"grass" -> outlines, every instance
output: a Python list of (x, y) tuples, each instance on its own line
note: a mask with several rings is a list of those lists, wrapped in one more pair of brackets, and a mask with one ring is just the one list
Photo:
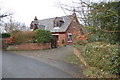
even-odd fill
[(69, 55), (66, 59), (66, 63), (67, 62), (71, 64), (76, 65), (81, 68), (83, 69), (83, 74), (91, 78), (116, 78), (116, 76), (112, 75), (107, 72), (104, 72), (100, 70), (93, 67), (88, 67), (87, 69), (81, 61), (80, 60), (82, 59), (80, 59), (73, 54)]
[(117, 78), (117, 76), (109, 74), (109, 72), (102, 71), (93, 67), (91, 67), (86, 69), (83, 71), (83, 75), (84, 73), (85, 75), (90, 77), (93, 78)]
[(83, 67), (84, 66), (83, 62), (82, 64), (79, 58), (78, 58), (73, 54), (69, 55), (66, 59), (66, 62), (76, 65), (79, 67)]

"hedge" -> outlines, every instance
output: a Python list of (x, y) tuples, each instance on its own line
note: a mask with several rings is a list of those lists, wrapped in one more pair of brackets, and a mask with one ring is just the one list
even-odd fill
[(10, 33), (2, 33), (2, 35), (0, 33), (0, 38), (2, 36), (2, 38), (9, 38), (10, 37)]
[(41, 29), (37, 29), (35, 32), (35, 42), (40, 43), (47, 43), (51, 42), (52, 36), (50, 31)]
[(35, 39), (34, 40), (35, 34), (35, 32), (31, 31), (18, 31), (13, 33), (12, 32), (13, 41), (15, 44), (28, 43), (33, 43)]
[(119, 69), (120, 63), (119, 63), (120, 61), (118, 53), (118, 47), (117, 45), (113, 45), (101, 42), (92, 42), (94, 43), (89, 43), (85, 45), (84, 50), (84, 55), (86, 60), (91, 67), (97, 67), (95, 68), (102, 70), (100, 71), (105, 71), (110, 73), (111, 74), (119, 74), (120, 70)]

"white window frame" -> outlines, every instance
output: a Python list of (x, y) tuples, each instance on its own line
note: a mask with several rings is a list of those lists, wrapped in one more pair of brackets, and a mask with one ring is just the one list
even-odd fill
[[(72, 33), (67, 33), (67, 42), (72, 42), (72, 37)], [(71, 36), (70, 38), (71, 40), (68, 39), (69, 36)]]
[(58, 27), (54, 27), (54, 29), (60, 29), (60, 27), (56, 26)]

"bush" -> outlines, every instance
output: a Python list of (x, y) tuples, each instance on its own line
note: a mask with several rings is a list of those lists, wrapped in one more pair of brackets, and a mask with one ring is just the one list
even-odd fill
[(14, 32), (12, 33), (13, 41), (15, 44), (28, 43), (34, 42), (35, 32), (31, 31), (16, 31), (18, 32)]
[(36, 33), (35, 36), (35, 42), (40, 43), (49, 43), (51, 41), (52, 37), (51, 32), (47, 30), (39, 29), (38, 29), (34, 32)]
[(12, 36), (16, 34), (18, 32), (20, 32), (20, 30), (15, 30), (11, 32), (11, 34)]
[(62, 43), (63, 45), (65, 41), (65, 40), (63, 38)]
[(86, 60), (91, 67), (97, 67), (95, 68), (102, 70), (100, 71), (105, 71), (110, 73), (113, 74), (118, 74), (119, 72), (119, 68), (120, 62), (119, 64), (120, 60), (119, 62), (118, 50), (118, 46), (116, 45), (112, 45), (101, 42), (95, 42), (87, 44), (86, 44), (85, 48), (84, 52), (85, 50), (84, 56), (85, 54)]
[(2, 39), (2, 50), (6, 50), (9, 45), (9, 44), (6, 43), (6, 39)]
[(2, 33), (1, 37), (2, 35), (2, 38), (6, 38), (10, 37), (10, 33)]
[(2, 34), (0, 32), (0, 38), (2, 38)]

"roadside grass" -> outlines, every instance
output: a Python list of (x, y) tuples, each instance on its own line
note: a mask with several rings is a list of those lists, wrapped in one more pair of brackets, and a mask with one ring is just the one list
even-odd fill
[(100, 71), (100, 70), (93, 67), (86, 68), (82, 62), (81, 62), (79, 58), (78, 58), (73, 54), (72, 54), (68, 56), (65, 61), (69, 63), (77, 66), (83, 69), (82, 71), (84, 75), (88, 76), (86, 77), (95, 78), (104, 78), (106, 76), (109, 78), (116, 78), (116, 76), (112, 75), (107, 72)]
[(68, 56), (65, 61), (71, 64), (77, 65), (79, 67), (84, 67), (84, 64), (79, 60), (81, 59), (77, 58), (74, 54), (72, 54)]
[(94, 68), (96, 67), (91, 67), (84, 69), (83, 74), (91, 78), (118, 78), (114, 75), (112, 75), (108, 72), (102, 71), (99, 69)]
[[(86, 66), (81, 62), (81, 59), (76, 56), (73, 53), (66, 58), (66, 62), (70, 63), (71, 64), (75, 65), (79, 67), (82, 68), (82, 71), (84, 75), (86, 75), (88, 78), (116, 78), (116, 76), (115, 75), (111, 75), (109, 72), (101, 71), (101, 70), (94, 67), (89, 66), (88, 65)], [(82, 57), (85, 58), (85, 57)], [(88, 66), (88, 67), (87, 66)]]

